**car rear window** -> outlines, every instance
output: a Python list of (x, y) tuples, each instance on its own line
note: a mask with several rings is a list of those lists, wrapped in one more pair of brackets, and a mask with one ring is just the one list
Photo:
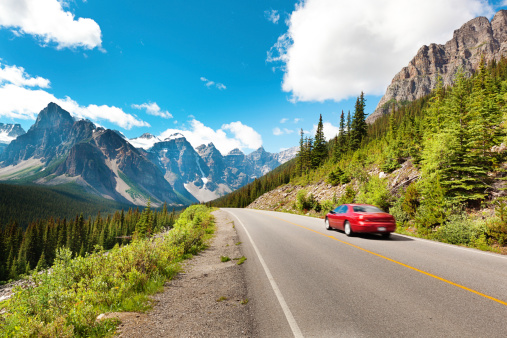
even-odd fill
[(384, 211), (376, 207), (372, 206), (353, 206), (353, 211), (355, 212), (374, 213), (383, 213)]

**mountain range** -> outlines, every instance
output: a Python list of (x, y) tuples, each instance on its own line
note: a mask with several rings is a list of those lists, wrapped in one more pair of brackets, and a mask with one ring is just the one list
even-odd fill
[(121, 202), (145, 205), (149, 199), (156, 205), (164, 201), (171, 205), (183, 205), (215, 199), (240, 187), (265, 174), (296, 155), (297, 147), (278, 154), (267, 153), (262, 147), (247, 156), (237, 148), (223, 156), (212, 143), (195, 148), (179, 133), (162, 140), (151, 134), (144, 134), (138, 138), (127, 140), (120, 132), (99, 127), (87, 120), (75, 121), (69, 113), (54, 103), (51, 103), (38, 114), (35, 124), (25, 133), (19, 125), (8, 125), (0, 124), (0, 142), (4, 141), (3, 152), (0, 148), (0, 180), (50, 185), (77, 184), (84, 187), (90, 192), (106, 198)]

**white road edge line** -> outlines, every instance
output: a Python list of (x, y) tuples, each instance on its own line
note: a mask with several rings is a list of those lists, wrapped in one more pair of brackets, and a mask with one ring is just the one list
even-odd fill
[(275, 294), (285, 315), (289, 325), (293, 333), (295, 338), (302, 338), (304, 337), (284, 298), (279, 289), (269, 269), (266, 264), (253, 240), (248, 231), (240, 219), (236, 215), (231, 212), (226, 210), (228, 212), (236, 218), (242, 226), (246, 233), (254, 249), (265, 272)]

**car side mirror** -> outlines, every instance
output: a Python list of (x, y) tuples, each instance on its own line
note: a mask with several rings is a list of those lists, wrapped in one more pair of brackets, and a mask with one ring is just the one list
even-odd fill
[(335, 214), (335, 211), (332, 210), (328, 213)]

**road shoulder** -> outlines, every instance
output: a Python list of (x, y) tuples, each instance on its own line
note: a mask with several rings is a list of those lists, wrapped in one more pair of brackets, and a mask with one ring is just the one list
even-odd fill
[[(215, 236), (209, 248), (185, 263), (183, 268), (183, 272), (167, 283), (162, 293), (157, 294), (153, 297), (155, 304), (152, 310), (144, 314), (131, 314), (119, 316), (122, 321), (118, 330), (119, 337), (226, 337), (253, 336), (253, 320), (251, 313), (250, 306), (247, 302), (247, 290), (244, 266), (239, 264), (233, 259), (242, 257), (241, 245), (230, 215), (224, 211), (218, 210), (214, 212), (216, 228)], [(227, 262), (221, 262), (221, 256), (232, 258)]]

